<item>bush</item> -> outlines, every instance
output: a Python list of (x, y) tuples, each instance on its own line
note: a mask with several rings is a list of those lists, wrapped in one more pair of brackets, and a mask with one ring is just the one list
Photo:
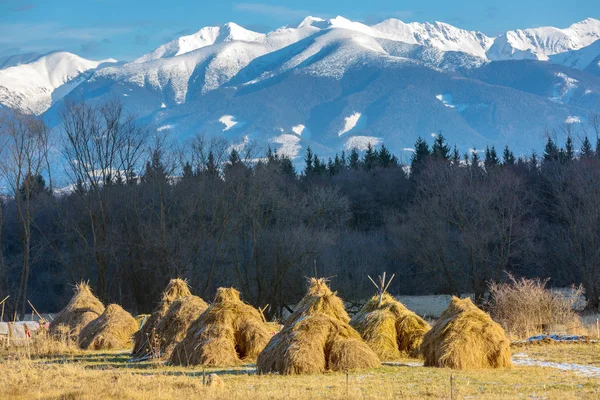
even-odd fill
[(503, 326), (505, 330), (511, 337), (524, 338), (537, 334), (542, 333), (544, 326), (553, 325), (564, 325), (570, 333), (574, 333), (582, 327), (575, 309), (580, 306), (583, 290), (582, 286), (572, 288), (571, 295), (567, 296), (550, 290), (546, 288), (548, 280), (517, 278), (508, 273), (508, 281), (504, 283), (491, 282), (488, 286), (490, 294), (487, 306), (492, 318)]

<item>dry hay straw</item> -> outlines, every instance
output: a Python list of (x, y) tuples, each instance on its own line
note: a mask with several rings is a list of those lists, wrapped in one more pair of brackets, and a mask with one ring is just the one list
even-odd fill
[(171, 279), (162, 295), (160, 303), (139, 331), (134, 334), (134, 347), (132, 353), (133, 358), (141, 358), (154, 352), (154, 343), (158, 341), (155, 332), (161, 319), (165, 316), (169, 308), (174, 301), (182, 297), (191, 296), (188, 284), (185, 280), (177, 278), (178, 279)]
[(446, 367), (457, 369), (502, 368), (511, 366), (511, 360), (510, 343), (502, 327), (492, 320), (490, 316), (472, 303), (470, 298), (461, 299), (453, 297), (449, 307), (445, 310), (429, 332), (424, 336), (421, 348), (425, 361), (425, 366)]
[(179, 365), (232, 366), (240, 363), (254, 360), (263, 349), (272, 336), (261, 312), (240, 300), (240, 292), (232, 288), (219, 288), (213, 302), (202, 315), (191, 324), (184, 339), (175, 347), (170, 359), (171, 364)]
[(103, 314), (91, 322), (81, 330), (79, 338), (79, 346), (85, 350), (106, 350), (131, 348), (133, 335), (138, 329), (138, 325), (135, 319), (126, 311), (120, 306), (116, 304), (110, 304), (106, 308)]
[(368, 345), (363, 342), (360, 334), (349, 325), (350, 318), (345, 310), (342, 300), (328, 288), (326, 280), (322, 279), (311, 278), (307, 295), (301, 300), (296, 309), (286, 321), (282, 330), (274, 336), (259, 356), (257, 362), (258, 373), (303, 374), (321, 373), (328, 370), (337, 371), (352, 369), (371, 368), (380, 366), (379, 358)]
[(166, 360), (170, 357), (175, 346), (185, 337), (187, 330), (193, 321), (194, 321), (208, 308), (208, 304), (201, 298), (196, 296), (190, 295), (175, 300), (170, 306), (163, 318), (161, 318), (156, 327), (155, 332), (159, 342), (159, 346), (160, 356)]
[(82, 281), (75, 286), (75, 293), (68, 304), (59, 312), (49, 326), (49, 335), (56, 337), (60, 337), (77, 342), (81, 330), (92, 321), (99, 317), (105, 310), (104, 306), (101, 301), (94, 296), (88, 284)]
[(396, 360), (405, 356), (415, 357), (419, 356), (419, 349), (426, 332), (430, 330), (429, 324), (413, 312), (407, 309), (403, 304), (387, 293), (384, 293), (380, 300), (380, 295), (373, 296), (351, 320), (350, 323), (361, 335), (363, 339), (375, 352), (381, 360)]

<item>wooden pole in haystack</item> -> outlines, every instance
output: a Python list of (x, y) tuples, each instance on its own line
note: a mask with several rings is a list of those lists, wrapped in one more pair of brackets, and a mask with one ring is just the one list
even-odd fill
[(395, 274), (392, 274), (391, 278), (386, 283), (386, 272), (382, 273), (384, 274), (378, 276), (379, 281), (379, 285), (368, 275), (369, 280), (371, 281), (376, 288), (378, 292), (379, 296), (378, 305), (380, 306), (382, 302), (384, 293), (386, 292), (395, 276)]
[(5, 308), (5, 304), (6, 300), (11, 296), (9, 295), (7, 295), (0, 303), (2, 305), (2, 309), (0, 317), (0, 322), (3, 322), (4, 312)]

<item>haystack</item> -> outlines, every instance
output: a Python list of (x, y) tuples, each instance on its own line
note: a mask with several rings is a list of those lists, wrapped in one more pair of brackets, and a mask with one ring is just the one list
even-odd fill
[(185, 337), (187, 330), (193, 321), (195, 321), (208, 307), (208, 305), (202, 298), (191, 295), (178, 299), (173, 302), (162, 319), (158, 323), (155, 330), (155, 334), (158, 340), (159, 349), (161, 358), (168, 359), (176, 345)]
[(360, 334), (349, 325), (350, 318), (345, 310), (342, 300), (329, 289), (325, 280), (312, 278), (309, 283), (309, 289), (307, 294), (301, 301), (285, 323), (283, 329), (273, 337), (258, 358), (257, 365), (259, 373), (302, 374), (321, 373), (327, 370), (338, 371), (349, 369), (372, 368), (380, 365), (379, 357), (362, 340)]
[(81, 330), (89, 323), (97, 318), (104, 312), (105, 308), (101, 301), (94, 296), (91, 289), (87, 283), (81, 282), (75, 286), (75, 293), (65, 308), (59, 312), (49, 326), (49, 334), (53, 336), (61, 336), (66, 334), (69, 339), (77, 341)]
[(383, 293), (381, 297), (377, 295), (370, 299), (356, 315), (351, 319), (350, 323), (361, 335), (364, 340), (382, 360), (396, 360), (402, 357), (418, 357), (419, 349), (425, 334), (430, 328), (429, 324), (413, 312), (407, 309), (403, 304), (387, 293)]
[(106, 308), (103, 314), (99, 317), (91, 322), (81, 330), (79, 337), (79, 345), (82, 349), (89, 350), (106, 350), (131, 348), (133, 341), (133, 335), (138, 329), (138, 324), (132, 316), (120, 306), (116, 304), (110, 304)]
[(172, 303), (177, 299), (191, 295), (187, 282), (182, 279), (171, 279), (162, 295), (160, 303), (138, 332), (134, 336), (134, 347), (131, 355), (136, 359), (143, 358), (147, 355), (156, 351), (158, 338), (155, 334), (156, 329), (161, 320), (166, 314)]
[(453, 297), (449, 307), (445, 310), (429, 332), (424, 336), (421, 351), (425, 359), (425, 366), (446, 367), (457, 369), (495, 368), (511, 367), (510, 343), (502, 327), (491, 319), (489, 315), (474, 305), (469, 298), (463, 299)]
[(239, 292), (232, 288), (219, 288), (213, 302), (203, 314), (190, 325), (185, 337), (175, 348), (170, 359), (171, 364), (182, 365), (231, 366), (244, 362), (254, 360), (262, 350), (272, 336), (262, 314), (255, 308), (241, 301)]

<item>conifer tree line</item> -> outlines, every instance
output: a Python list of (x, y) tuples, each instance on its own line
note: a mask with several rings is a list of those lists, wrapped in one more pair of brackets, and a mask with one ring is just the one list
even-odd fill
[[(98, 296), (106, 302), (117, 302), (134, 312), (150, 312), (169, 278), (186, 277), (194, 293), (210, 300), (218, 286), (235, 286), (252, 305), (269, 306), (269, 316), (277, 316), (302, 296), (305, 276), (333, 277), (332, 284), (345, 299), (359, 300), (372, 294), (365, 275), (386, 271), (399, 277), (392, 292), (407, 294), (474, 293), (477, 301), (484, 301), (489, 280), (504, 280), (507, 272), (520, 276), (548, 278), (555, 287), (583, 284), (589, 308), (598, 310), (600, 302), (600, 119), (591, 118), (584, 132), (568, 131), (562, 143), (548, 133), (543, 154), (515, 155), (509, 147), (466, 151), (450, 145), (440, 132), (429, 142), (419, 137), (409, 162), (404, 163), (383, 144), (343, 152), (323, 159), (309, 147), (303, 152), (302, 166), (269, 147), (263, 151), (250, 143), (240, 147), (220, 138), (207, 138), (200, 134), (180, 144), (139, 125), (116, 101), (97, 105), (70, 103), (62, 113), (60, 132), (53, 132), (35, 117), (5, 113), (0, 118), (0, 169), (3, 195), (0, 210), (0, 299), (10, 294), (11, 313), (23, 314), (30, 299), (40, 311), (56, 312), (71, 295), (71, 284), (88, 279)], [(69, 186), (55, 184), (58, 174), (66, 178)]]

